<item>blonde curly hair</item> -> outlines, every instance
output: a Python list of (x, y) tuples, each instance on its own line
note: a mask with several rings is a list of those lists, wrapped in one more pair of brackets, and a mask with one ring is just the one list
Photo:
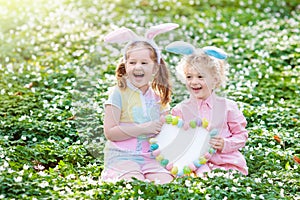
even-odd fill
[(227, 71), (229, 66), (227, 62), (224, 60), (218, 59), (214, 57), (208, 55), (201, 49), (196, 52), (190, 55), (183, 57), (179, 63), (176, 68), (176, 75), (179, 80), (183, 83), (185, 84), (185, 76), (186, 70), (189, 66), (200, 72), (202, 67), (203, 68), (208, 68), (211, 73), (211, 74), (216, 81), (214, 90), (215, 89), (226, 86), (227, 76)]

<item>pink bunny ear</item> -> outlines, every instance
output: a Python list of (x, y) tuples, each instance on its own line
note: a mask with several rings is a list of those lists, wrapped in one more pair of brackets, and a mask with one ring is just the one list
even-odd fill
[(127, 28), (122, 27), (110, 33), (104, 37), (104, 41), (110, 43), (122, 43), (136, 40), (138, 37), (133, 31)]
[(178, 27), (179, 27), (179, 25), (174, 23), (167, 23), (159, 25), (151, 27), (150, 27), (149, 31), (148, 29), (145, 35), (146, 38), (152, 40), (156, 35), (170, 31)]

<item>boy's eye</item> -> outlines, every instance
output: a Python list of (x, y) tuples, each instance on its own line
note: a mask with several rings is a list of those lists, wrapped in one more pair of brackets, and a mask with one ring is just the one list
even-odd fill
[(189, 79), (192, 77), (189, 75), (187, 75), (186, 78)]
[(204, 77), (200, 75), (197, 77), (201, 79)]

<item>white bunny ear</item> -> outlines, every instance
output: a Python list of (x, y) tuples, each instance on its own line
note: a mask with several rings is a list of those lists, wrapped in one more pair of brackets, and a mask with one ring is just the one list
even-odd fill
[(223, 60), (227, 58), (227, 56), (226, 51), (225, 53), (222, 49), (212, 46), (207, 46), (203, 48), (204, 51), (207, 55), (212, 56), (219, 59)]
[(110, 33), (104, 37), (104, 41), (110, 43), (122, 43), (136, 40), (138, 37), (133, 31), (127, 28), (122, 27)]
[(155, 36), (157, 36), (159, 34), (167, 32), (172, 30), (178, 27), (179, 27), (179, 25), (174, 23), (167, 23), (159, 25), (155, 26), (149, 28), (151, 29), (148, 29), (145, 35), (146, 39), (153, 40)]
[(196, 49), (193, 45), (186, 42), (181, 41), (177, 41), (172, 43), (168, 45), (167, 44), (166, 51), (178, 54), (187, 55), (193, 54), (196, 50)]

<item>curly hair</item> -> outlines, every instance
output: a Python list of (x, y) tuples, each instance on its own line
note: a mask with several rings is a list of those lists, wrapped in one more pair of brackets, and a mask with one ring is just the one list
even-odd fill
[(225, 85), (227, 80), (227, 72), (228, 64), (226, 61), (215, 58), (210, 56), (206, 54), (201, 50), (199, 50), (199, 51), (191, 55), (183, 57), (180, 62), (177, 66), (177, 77), (181, 82), (185, 83), (185, 74), (187, 67), (192, 67), (197, 70), (200, 71), (201, 67), (205, 67), (210, 70), (213, 77), (216, 81), (215, 84), (215, 88), (219, 88)]

